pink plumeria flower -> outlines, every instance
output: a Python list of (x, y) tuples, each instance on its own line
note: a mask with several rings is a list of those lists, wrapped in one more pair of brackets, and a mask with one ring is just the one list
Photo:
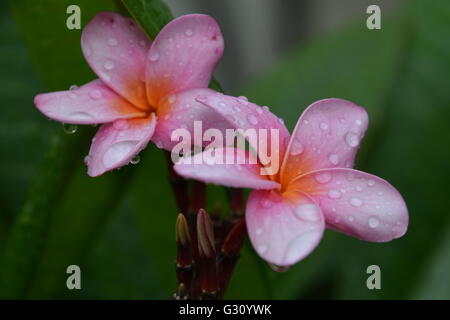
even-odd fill
[(35, 97), (35, 106), (49, 118), (65, 123), (76, 124), (102, 124), (94, 138), (87, 159), (89, 176), (98, 176), (109, 170), (125, 165), (152, 140), (158, 147), (170, 150), (174, 144), (169, 137), (173, 129), (183, 127), (192, 130), (194, 120), (201, 120), (205, 126), (213, 125), (217, 128), (220, 124), (217, 114), (195, 100), (198, 95), (207, 96), (216, 92), (207, 88), (213, 71), (223, 52), (224, 43), (219, 27), (213, 18), (199, 14), (188, 15), (177, 18), (164, 27), (152, 43), (132, 19), (110, 12), (103, 12), (96, 15), (83, 31), (81, 43), (83, 53), (89, 65), (99, 78), (88, 83), (75, 90), (40, 94)]
[[(249, 164), (250, 153), (230, 148), (226, 148), (216, 152), (234, 153), (241, 157), (246, 157), (246, 164), (207, 165), (208, 160), (192, 169), (192, 165), (180, 162), (173, 167), (181, 175), (211, 183), (220, 184), (232, 187), (258, 189), (250, 193), (246, 209), (246, 221), (250, 240), (259, 255), (270, 263), (281, 266), (288, 266), (296, 263), (308, 255), (318, 244), (326, 227), (366, 241), (383, 242), (400, 237), (406, 232), (408, 224), (408, 212), (404, 200), (397, 190), (386, 181), (373, 175), (352, 169), (355, 156), (368, 124), (368, 116), (365, 109), (345, 100), (335, 99), (326, 99), (314, 103), (306, 109), (300, 118), (291, 137), (280, 120), (267, 110), (251, 103), (243, 104), (237, 99), (230, 97), (217, 95), (208, 99), (205, 104), (227, 118), (235, 127), (250, 128), (279, 128), (281, 145), (279, 150), (282, 161), (279, 172), (270, 176), (260, 174), (261, 164)], [(213, 153), (204, 153), (193, 156), (206, 158)], [(241, 111), (232, 113), (237, 105)], [(193, 163), (201, 162), (193, 159)]]

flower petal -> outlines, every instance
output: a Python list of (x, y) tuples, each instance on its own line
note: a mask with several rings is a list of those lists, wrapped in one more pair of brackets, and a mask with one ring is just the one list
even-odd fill
[[(174, 170), (180, 175), (184, 177), (198, 180), (209, 183), (239, 188), (266, 189), (275, 189), (279, 187), (278, 183), (268, 180), (265, 176), (261, 175), (261, 166), (256, 163), (256, 159), (247, 152), (233, 148), (218, 148), (211, 152), (201, 152), (189, 158), (181, 158), (174, 166)], [(220, 155), (221, 160), (220, 163), (216, 163), (217, 155)], [(227, 165), (226, 159), (231, 159)]]
[[(226, 120), (235, 128), (243, 129), (244, 133), (248, 130), (255, 130), (257, 134), (257, 140), (247, 139), (249, 144), (258, 154), (259, 160), (264, 159), (270, 154), (273, 163), (275, 158), (277, 158), (277, 162), (280, 166), (289, 137), (289, 133), (285, 126), (283, 121), (266, 109), (248, 101), (245, 97), (236, 98), (218, 93), (216, 94), (197, 98), (198, 101), (214, 110)], [(278, 135), (278, 140), (274, 141), (274, 148), (272, 148), (272, 141), (271, 136), (275, 131)], [(262, 135), (263, 131), (267, 133), (267, 137)], [(261, 144), (265, 144), (265, 148), (261, 148)], [(277, 174), (278, 170), (276, 172), (272, 174)]]
[(260, 256), (270, 263), (280, 266), (288, 266), (296, 263), (308, 255), (318, 244), (323, 234), (325, 224), (323, 215), (319, 207), (315, 204), (313, 200), (301, 193), (297, 193), (295, 197), (291, 197), (287, 198), (274, 191), (253, 191), (250, 195), (247, 203), (246, 214), (246, 220), (248, 233), (252, 244)]
[(145, 61), (151, 42), (137, 24), (131, 19), (112, 12), (101, 12), (94, 17), (83, 30), (81, 41), (82, 50), (84, 54), (85, 58), (92, 69), (107, 85), (136, 106), (144, 110), (148, 109), (148, 105), (145, 92), (144, 74), (145, 70)]
[[(195, 89), (187, 89), (171, 95), (162, 100), (158, 112), (158, 121), (156, 130), (152, 140), (157, 146), (170, 151), (179, 141), (171, 141), (171, 136), (174, 131), (178, 129), (187, 129), (194, 138), (194, 121), (198, 121), (199, 125), (201, 121), (201, 130), (199, 131), (200, 139), (201, 140), (205, 131), (211, 128), (216, 129), (224, 133), (226, 128), (233, 128), (230, 124), (223, 120), (222, 116), (196, 100), (197, 97), (213, 96), (217, 94), (216, 91), (206, 88), (199, 88)], [(199, 141), (204, 145), (210, 144), (207, 142)]]
[(342, 168), (334, 168), (315, 171), (298, 178), (288, 186), (288, 190), (301, 190), (315, 199), (320, 205), (325, 215), (327, 223), (331, 228), (362, 240), (377, 242), (384, 242), (403, 236), (407, 230), (408, 222), (408, 210), (402, 197), (396, 189), (386, 181), (378, 177), (357, 170)]
[(85, 160), (88, 166), (88, 174), (93, 177), (101, 175), (105, 172), (128, 164), (132, 158), (145, 148), (154, 132), (156, 122), (156, 118), (153, 113), (149, 118), (143, 118), (127, 120), (116, 120), (115, 122), (102, 125), (93, 139), (89, 154)]
[(189, 88), (202, 87), (207, 88), (214, 69), (217, 63), (222, 56), (224, 44), (222, 35), (219, 27), (214, 19), (206, 15), (198, 14), (190, 14), (178, 18), (172, 21), (164, 27), (155, 39), (148, 54), (146, 69), (147, 94), (151, 105), (157, 106), (160, 99), (170, 93)]
[(36, 107), (44, 114), (48, 117), (54, 120), (66, 123), (81, 124), (94, 124), (111, 122), (118, 119), (124, 119), (144, 116), (146, 114), (135, 107), (106, 86), (101, 80), (97, 79), (88, 83), (77, 89), (73, 90), (48, 93), (37, 95), (34, 100)]
[(338, 167), (353, 167), (354, 158), (368, 125), (368, 117), (364, 108), (357, 106), (349, 101), (338, 99), (326, 99), (315, 102), (304, 111), (297, 124), (292, 135), (282, 166), (281, 171), (282, 184), (287, 184), (292, 178), (310, 171), (327, 168)]

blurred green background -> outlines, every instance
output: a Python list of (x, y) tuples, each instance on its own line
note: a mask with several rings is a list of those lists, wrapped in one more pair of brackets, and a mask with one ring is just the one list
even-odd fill
[[(363, 8), (344, 23), (323, 32), (303, 35), (280, 50), (271, 61), (259, 67), (236, 86), (230, 74), (224, 74), (224, 87), (228, 94), (245, 96), (261, 105), (269, 105), (272, 111), (285, 119), (288, 128), (292, 129), (301, 112), (315, 100), (331, 97), (346, 98), (367, 108), (371, 123), (357, 160), (357, 168), (387, 179), (402, 193), (410, 210), (410, 228), (403, 238), (384, 244), (366, 243), (328, 230), (319, 246), (309, 257), (284, 273), (275, 273), (257, 256), (247, 242), (225, 298), (235, 299), (450, 299), (450, 215), (448, 210), (450, 174), (450, 2), (446, 0), (406, 1), (382, 17), (382, 30), (367, 30), (365, 23), (368, 16)], [(120, 1), (58, 0), (0, 2), (0, 178), (0, 298), (62, 299), (167, 299), (175, 289), (174, 259), (175, 255), (174, 226), (177, 213), (167, 177), (164, 158), (160, 150), (151, 145), (143, 152), (139, 163), (94, 179), (87, 176), (83, 161), (96, 128), (82, 127), (73, 135), (64, 134), (60, 123), (48, 121), (33, 106), (33, 95), (41, 92), (67, 89), (72, 84), (81, 85), (95, 77), (83, 60), (79, 44), (81, 31), (66, 29), (66, 7), (72, 3), (81, 6), (83, 26), (100, 10), (124, 11)], [(143, 19), (155, 19), (155, 28), (161, 27), (169, 14), (159, 0), (135, 0), (137, 4), (148, 3), (151, 10)], [(82, 290), (67, 290), (66, 285), (66, 267), (72, 264), (80, 265), (82, 272)], [(382, 273), (382, 290), (368, 290), (366, 268), (373, 264), (379, 265)], [(297, 32), (305, 12), (289, 12), (289, 28), (280, 28), (284, 20), (273, 26), (285, 32)], [(235, 51), (231, 31), (225, 27), (226, 51), (224, 59), (231, 69)], [(224, 199), (224, 189), (216, 187), (209, 189), (211, 207)], [(219, 23), (224, 26), (232, 25), (235, 15), (220, 16)], [(353, 10), (342, 1), (341, 11)], [(213, 15), (218, 8), (204, 11)], [(262, 33), (259, 38), (256, 42), (266, 41)], [(250, 9), (255, 16), (262, 11)], [(303, 1), (295, 4), (301, 10)]]

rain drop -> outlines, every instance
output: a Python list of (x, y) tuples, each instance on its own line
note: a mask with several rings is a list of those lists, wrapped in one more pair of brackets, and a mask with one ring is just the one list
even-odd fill
[(337, 199), (341, 197), (341, 193), (337, 190), (330, 190), (328, 193), (328, 197), (331, 199)]
[(263, 233), (263, 229), (259, 228), (255, 230), (255, 234), (257, 235), (261, 235)]
[(323, 122), (320, 124), (320, 129), (326, 131), (324, 130), (328, 130), (329, 127), (327, 123)]
[(111, 46), (117, 46), (118, 43), (116, 39), (114, 38), (109, 38), (107, 41), (108, 45)]
[(261, 107), (264, 111), (269, 111), (270, 110), (268, 106), (265, 106)]
[(108, 60), (106, 61), (105, 61), (104, 65), (103, 65), (105, 69), (106, 70), (110, 71), (111, 70), (114, 68), (114, 62), (112, 60)]
[(257, 250), (259, 254), (264, 254), (267, 250), (268, 249), (267, 245), (260, 245)]
[(339, 162), (339, 156), (336, 154), (330, 154), (328, 158), (331, 164), (332, 163), (333, 165), (337, 165)]
[(359, 145), (359, 139), (357, 134), (353, 132), (348, 132), (345, 137), (345, 140), (347, 144), (351, 147), (355, 147)]
[(363, 203), (363, 201), (361, 199), (357, 198), (352, 198), (350, 201), (351, 205), (355, 207), (358, 207), (362, 205)]
[(294, 156), (302, 154), (304, 150), (304, 147), (298, 140), (294, 139), (290, 147), (290, 155)]
[(76, 133), (78, 127), (76, 126), (78, 125), (73, 124), (69, 124), (63, 123), (63, 128), (64, 132), (68, 134), (72, 134)]
[(256, 110), (256, 111), (260, 116), (263, 112), (262, 108), (257, 107)]
[(239, 102), (243, 103), (242, 104), (246, 105), (248, 104), (248, 100), (247, 97), (243, 96), (239, 96), (238, 98)]
[(379, 222), (378, 218), (374, 217), (370, 217), (368, 221), (369, 227), (373, 229), (377, 228), (379, 224)]
[(89, 93), (89, 94), (92, 99), (100, 99), (102, 96), (102, 94), (100, 90), (94, 90)]
[(330, 182), (332, 178), (331, 174), (327, 172), (322, 172), (315, 175), (315, 180), (319, 183), (324, 184)]
[(76, 85), (71, 85), (69, 88), (70, 91), (73, 91), (78, 89), (78, 86)]
[(274, 264), (269, 264), (270, 268), (274, 271), (279, 272), (285, 272), (290, 268), (286, 266), (281, 266)]
[(248, 114), (247, 118), (248, 122), (252, 125), (257, 125), (258, 123), (258, 119), (252, 114)]
[(371, 187), (375, 185), (375, 181), (371, 179), (369, 180), (368, 180), (367, 184), (370, 188)]
[(318, 220), (319, 218), (319, 212), (318, 208), (315, 204), (311, 203), (306, 203), (308, 204), (303, 204), (299, 206), (295, 209), (295, 215), (299, 218), (303, 220), (314, 222)]
[(135, 155), (131, 160), (130, 163), (134, 165), (138, 164), (140, 161), (140, 157), (139, 155)]
[(185, 34), (185, 35), (189, 37), (193, 35), (193, 33), (192, 29), (186, 29)]
[(154, 62), (158, 60), (160, 56), (159, 53), (155, 51), (156, 52), (152, 52), (149, 57), (149, 60)]

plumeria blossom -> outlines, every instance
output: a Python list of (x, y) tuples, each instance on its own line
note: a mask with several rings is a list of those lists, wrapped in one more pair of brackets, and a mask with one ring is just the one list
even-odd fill
[(110, 12), (103, 12), (96, 15), (83, 30), (81, 42), (82, 51), (87, 62), (99, 78), (73, 90), (40, 94), (35, 97), (35, 106), (49, 118), (65, 123), (76, 124), (102, 124), (94, 138), (87, 158), (88, 172), (89, 176), (97, 176), (126, 164), (152, 140), (158, 147), (170, 150), (174, 143), (169, 139), (173, 128), (185, 127), (191, 130), (193, 119), (203, 121), (204, 126), (213, 126), (218, 129), (223, 123), (217, 114), (195, 100), (198, 95), (207, 96), (216, 92), (207, 88), (213, 71), (223, 52), (224, 44), (220, 29), (214, 19), (208, 16), (199, 14), (188, 15), (177, 18), (164, 27), (152, 43), (132, 19)]
[[(363, 240), (377, 242), (385, 242), (402, 236), (406, 231), (408, 223), (408, 212), (404, 200), (397, 190), (386, 181), (373, 175), (352, 169), (356, 153), (368, 125), (368, 116), (365, 109), (345, 100), (335, 99), (326, 99), (314, 103), (306, 109), (300, 118), (291, 137), (281, 121), (269, 111), (252, 103), (243, 104), (237, 99), (217, 94), (209, 98), (205, 104), (226, 118), (236, 127), (250, 128), (278, 128), (280, 133), (280, 143), (279, 156), (283, 159), (279, 172), (272, 175), (261, 175), (262, 164), (238, 164), (210, 165), (211, 161), (205, 161), (201, 164), (190, 165), (180, 160), (174, 167), (177, 173), (183, 176), (232, 187), (257, 189), (250, 193), (246, 209), (246, 221), (250, 239), (259, 255), (270, 263), (281, 266), (292, 265), (307, 256), (318, 244), (326, 227)], [(233, 153), (240, 157), (250, 158), (252, 153), (228, 147), (216, 152)], [(204, 152), (193, 157), (208, 157)], [(238, 105), (242, 112), (233, 112)]]

